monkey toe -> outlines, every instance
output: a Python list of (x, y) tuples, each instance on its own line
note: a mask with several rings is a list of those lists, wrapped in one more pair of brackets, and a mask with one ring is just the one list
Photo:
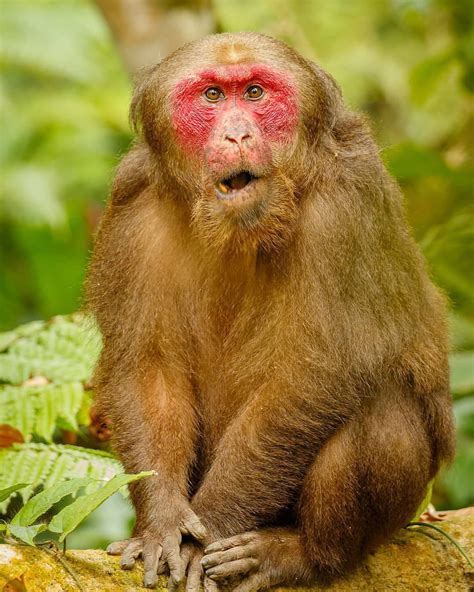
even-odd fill
[(205, 570), (206, 576), (214, 580), (246, 575), (250, 572), (258, 569), (261, 563), (258, 554), (259, 548), (256, 534), (251, 532), (234, 536), (227, 539), (222, 539), (207, 547), (205, 557), (201, 560), (201, 564)]
[(142, 539), (131, 539), (121, 553), (121, 557), (120, 564), (122, 568), (127, 570), (132, 569), (135, 564), (136, 559), (142, 555), (143, 549), (143, 543)]
[(251, 575), (241, 580), (239, 584), (233, 588), (233, 592), (257, 592), (258, 590), (267, 588), (272, 585), (279, 582), (273, 582), (267, 578), (265, 574), (259, 572)]
[(218, 540), (211, 544), (206, 547), (205, 552), (206, 556), (213, 553), (230, 549), (234, 547), (247, 545), (252, 542), (257, 541), (259, 536), (257, 532), (249, 531), (227, 538)]
[(129, 545), (134, 542), (141, 539), (137, 536), (136, 538), (132, 538), (114, 542), (108, 545), (106, 550), (108, 554), (113, 555), (122, 555)]
[(207, 577), (213, 580), (217, 580), (241, 576), (246, 575), (250, 572), (258, 569), (260, 562), (254, 558), (246, 558), (233, 561), (224, 562), (214, 567), (207, 569), (206, 572)]

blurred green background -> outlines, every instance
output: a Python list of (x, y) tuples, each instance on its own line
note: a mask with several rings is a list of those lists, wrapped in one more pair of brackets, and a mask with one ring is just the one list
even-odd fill
[[(331, 72), (339, 82), (349, 105), (368, 114), (388, 167), (403, 187), (409, 218), (435, 281), (448, 295), (452, 303), (453, 379), (459, 444), (456, 465), (438, 482), (435, 500), (441, 507), (458, 507), (474, 503), (474, 290), (470, 275), (474, 257), (472, 130), (474, 78), (473, 10), (470, 0), (445, 1), (441, 0), (206, 0), (198, 1), (134, 0), (128, 13), (113, 0), (0, 0), (0, 59), (3, 72), (0, 99), (2, 121), (0, 223), (0, 330), (6, 330), (26, 321), (74, 311), (80, 304), (81, 286), (95, 228), (108, 191), (114, 167), (131, 142), (127, 113), (134, 71), (140, 66), (157, 60), (182, 42), (211, 31), (256, 30), (280, 37)], [(84, 544), (94, 546), (96, 542), (89, 537)]]

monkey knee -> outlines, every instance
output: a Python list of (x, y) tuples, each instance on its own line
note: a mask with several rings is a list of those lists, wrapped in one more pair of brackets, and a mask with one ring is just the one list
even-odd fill
[(319, 453), (306, 476), (299, 501), (298, 516), (302, 539), (307, 556), (317, 571), (330, 577), (349, 571), (367, 553), (386, 540), (396, 530), (404, 526), (411, 518), (424, 497), (429, 476), (430, 458), (430, 447), (427, 437), (417, 419), (408, 418), (404, 415), (381, 423), (370, 419), (361, 425), (348, 425), (334, 436)]

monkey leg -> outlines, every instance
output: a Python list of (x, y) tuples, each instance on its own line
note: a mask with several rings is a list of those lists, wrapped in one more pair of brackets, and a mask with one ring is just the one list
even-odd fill
[(365, 554), (387, 539), (393, 532), (407, 524), (421, 501), (430, 478), (431, 448), (417, 405), (408, 399), (399, 400), (395, 397), (376, 400), (364, 416), (353, 420), (331, 437), (321, 450), (305, 476), (297, 509), (298, 523), (296, 529), (263, 529), (220, 540), (207, 547), (202, 563), (207, 577), (218, 580), (230, 578), (240, 578), (236, 592), (249, 592), (276, 584), (295, 584), (306, 585), (315, 580), (334, 577), (352, 568)]
[(394, 532), (408, 523), (425, 495), (427, 485), (431, 477), (432, 449), (418, 405), (407, 392), (394, 391), (388, 394), (380, 393), (361, 416), (336, 433), (322, 449), (305, 477), (298, 507), (298, 522), (304, 548), (308, 557), (320, 575), (331, 577), (352, 568), (364, 555), (389, 538)]

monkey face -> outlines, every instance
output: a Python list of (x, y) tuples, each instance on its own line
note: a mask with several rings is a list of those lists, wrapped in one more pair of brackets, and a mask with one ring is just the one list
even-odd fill
[(216, 199), (231, 207), (243, 205), (247, 202), (256, 201), (269, 189), (268, 180), (274, 172), (274, 162), (284, 147), (288, 149), (296, 137), (298, 118), (297, 91), (290, 78), (270, 67), (260, 64), (230, 64), (207, 68), (179, 82), (175, 90), (172, 103), (172, 124), (182, 148), (197, 158), (208, 173), (214, 189), (212, 193)]
[(315, 84), (315, 71), (307, 62), (284, 44), (261, 35), (244, 33), (212, 36), (184, 47), (155, 68), (150, 77), (137, 91), (132, 107), (132, 118), (142, 120), (145, 138), (157, 155), (162, 171), (174, 180), (191, 206), (193, 223), (208, 242), (220, 247), (253, 248), (257, 245), (270, 249), (283, 242), (289, 234), (298, 209), (297, 203), (310, 176), (307, 169), (311, 159), (307, 157), (310, 136), (308, 132), (321, 117), (318, 107), (321, 93)]

